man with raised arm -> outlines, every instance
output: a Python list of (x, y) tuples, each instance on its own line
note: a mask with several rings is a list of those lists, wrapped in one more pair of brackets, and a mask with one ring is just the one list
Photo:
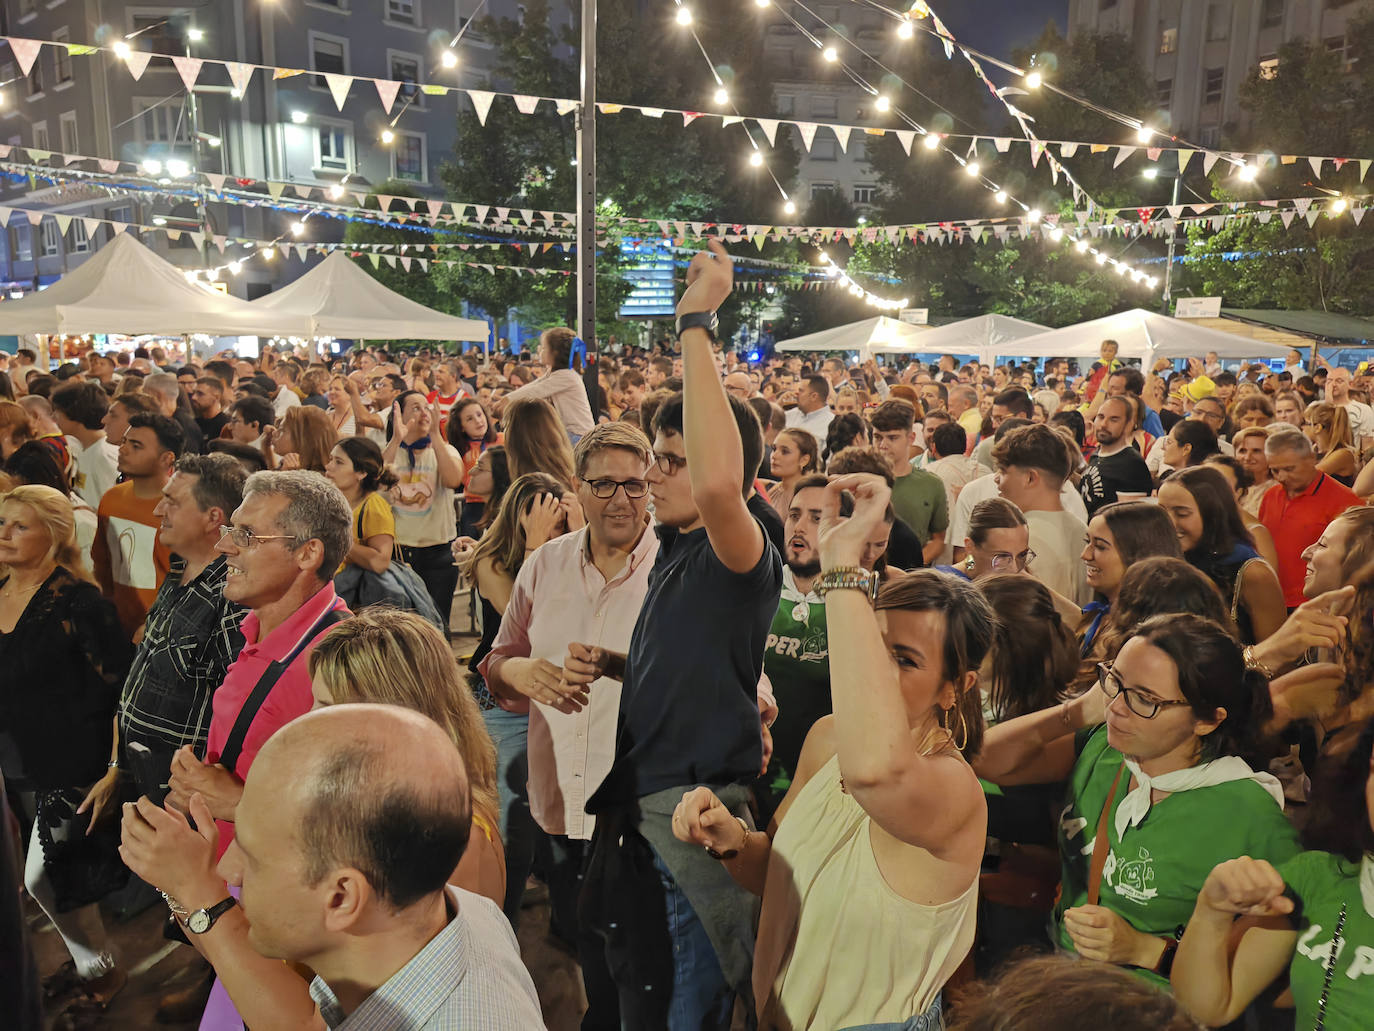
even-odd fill
[[(763, 445), (758, 420), (746, 403), (727, 396), (712, 358), (715, 311), (731, 292), (734, 272), (723, 246), (711, 240), (711, 252), (694, 256), (677, 310), (685, 390), (662, 405), (653, 422), (654, 454), (647, 473), (661, 543), (625, 660), (615, 756), (611, 770), (586, 807), (597, 817), (583, 897), (584, 913), (606, 939), (607, 961), (618, 988), (622, 1026), (683, 1030), (729, 1028), (735, 996), (750, 997), (753, 931), (751, 899), (705, 851), (674, 839), (670, 818), (685, 789), (707, 784), (730, 810), (744, 814), (749, 784), (761, 771), (763, 756), (756, 694), (766, 641), (781, 589), (782, 561), (746, 505)], [(564, 678), (588, 683), (604, 674), (614, 657), (602, 649), (574, 645), (564, 665)]]

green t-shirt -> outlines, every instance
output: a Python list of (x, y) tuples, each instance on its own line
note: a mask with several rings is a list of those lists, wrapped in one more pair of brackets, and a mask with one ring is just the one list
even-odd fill
[(943, 532), (948, 528), (949, 520), (947, 496), (943, 480), (939, 476), (924, 470), (914, 469), (906, 475), (896, 478), (892, 489), (891, 502), (897, 516), (915, 532), (924, 547), (933, 534)]
[(1326, 852), (1306, 852), (1276, 867), (1297, 901), (1293, 920), (1299, 936), (1290, 967), (1291, 986), (1296, 1008), (1296, 1028), (1307, 1029), (1315, 1026), (1334, 934), (1342, 905), (1346, 908), (1342, 939), (1327, 1000), (1325, 1023), (1326, 1031), (1363, 1031), (1374, 1023), (1374, 920), (1364, 907), (1359, 884), (1360, 866)]
[[(1110, 850), (1104, 865), (1099, 902), (1142, 932), (1167, 939), (1188, 921), (1206, 877), (1220, 862), (1246, 855), (1279, 864), (1300, 852), (1296, 833), (1273, 798), (1259, 784), (1246, 779), (1175, 793), (1152, 805), (1143, 822), (1127, 831), (1124, 841), (1117, 836), (1114, 819), (1108, 824), (1107, 841)], [(1059, 945), (1072, 952), (1073, 943), (1061, 920), (1064, 910), (1086, 905), (1091, 858), (1083, 850), (1092, 848), (1108, 794), (1125, 758), (1108, 744), (1106, 726), (1079, 735), (1080, 753), (1070, 778), (1069, 804), (1061, 817), (1059, 837), (1062, 865), (1062, 893), (1055, 914)], [(1130, 773), (1126, 770), (1117, 789), (1109, 820), (1128, 793)], [(1168, 982), (1144, 970), (1146, 978), (1162, 986)]]
[(764, 666), (778, 704), (778, 716), (771, 728), (773, 751), (766, 774), (755, 785), (761, 824), (766, 825), (790, 786), (805, 738), (816, 721), (832, 712), (828, 659), (828, 642), (824, 602), (812, 593), (804, 596), (797, 591), (791, 568), (784, 569), (781, 597), (766, 642)]

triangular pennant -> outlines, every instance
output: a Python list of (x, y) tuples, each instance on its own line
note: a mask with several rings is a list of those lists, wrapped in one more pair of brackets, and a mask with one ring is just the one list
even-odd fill
[(1033, 167), (1038, 167), (1038, 162), (1045, 149), (1045, 145), (1039, 141), (1031, 141), (1031, 159)]
[(905, 152), (909, 157), (915, 136), (914, 131), (910, 130), (894, 130)]
[(270, 181), (267, 183), (269, 195), (275, 199), (280, 198), (282, 194), (286, 184), (281, 182)]
[(1185, 171), (1190, 160), (1196, 152), (1192, 150), (1180, 149), (1177, 152), (1178, 165), (1180, 176)]
[(534, 220), (534, 213), (532, 209), (521, 209), (521, 215), (527, 225), (532, 225)]
[(1280, 213), (1280, 217), (1285, 227), (1286, 228), (1290, 228), (1297, 212), (1290, 210), (1286, 210), (1281, 212)]
[(1064, 143), (1060, 145), (1060, 153), (1062, 158), (1067, 159), (1072, 158), (1076, 153), (1079, 145), (1076, 143)]
[(32, 226), (39, 226), (45, 216), (45, 213), (41, 211), (28, 211), (26, 213), (28, 220)]
[(380, 264), (380, 255), (373, 253), (369, 253), (367, 256), (373, 268), (374, 269), (378, 269)]
[(389, 115), (392, 110), (401, 84), (398, 80), (375, 79), (374, 83), (384, 109)]
[(102, 222), (100, 218), (84, 217), (81, 220), (88, 240), (97, 233)]
[(841, 150), (847, 153), (847, 147), (851, 132), (851, 126), (832, 125), (831, 127), (839, 143)]
[(1367, 209), (1363, 207), (1356, 207), (1351, 209), (1351, 216), (1356, 225), (1359, 225)]
[(209, 184), (215, 192), (221, 192), (227, 177), (223, 174), (213, 173), (204, 173)]
[(224, 254), (226, 248), (227, 240), (226, 236), (219, 234), (213, 235), (213, 242), (220, 254)]
[(117, 236), (127, 231), (131, 227), (128, 223), (120, 221), (112, 221), (110, 224), (113, 235)]
[(1321, 174), (1322, 166), (1324, 159), (1321, 157), (1308, 157), (1308, 161), (1316, 177), (1320, 178)]
[(6, 42), (8, 42), (23, 75), (28, 76), (41, 49), (42, 41), (31, 39), (12, 37), (6, 37)]
[(1362, 159), (1359, 161), (1360, 175), (1360, 181), (1363, 182), (1369, 169), (1372, 161), (1368, 159)]
[(410, 257), (402, 256), (400, 260), (403, 270), (409, 272), (412, 264), (412, 260)]
[(731, 125), (742, 123), (744, 120), (742, 116), (732, 115), (722, 117), (722, 126), (727, 127)]
[(1314, 226), (1320, 214), (1319, 210), (1313, 209), (1306, 214), (1306, 220), (1309, 226)]
[(476, 219), (475, 220), (479, 223), (484, 223), (490, 210), (490, 207), (485, 205), (475, 205), (474, 208)]
[(757, 123), (764, 133), (768, 140), (770, 146), (775, 146), (776, 133), (779, 125), (779, 121), (772, 119), (756, 119)]
[(1313, 198), (1298, 198), (1293, 201), (1295, 210), (1301, 215), (1306, 215), (1312, 203)]
[(117, 171), (121, 162), (117, 159), (105, 159), (97, 159), (97, 163), (102, 172), (109, 173), (113, 173)]
[(307, 253), (307, 245), (303, 244), (296, 244), (296, 251), (298, 260), (303, 261), (305, 260)]
[(577, 101), (569, 99), (560, 99), (555, 101), (557, 113), (561, 116), (576, 110), (579, 105)]
[(65, 235), (69, 228), (73, 220), (73, 216), (69, 214), (55, 214), (54, 216), (58, 225), (60, 232)]
[(1007, 153), (1012, 141), (1010, 138), (995, 138), (994, 143), (995, 147), (999, 153)]
[(1135, 153), (1138, 148), (1133, 146), (1121, 146), (1117, 148), (1118, 151), (1117, 156), (1113, 164), (1114, 168), (1118, 167), (1128, 158)]
[(254, 65), (241, 62), (224, 62), (224, 66), (230, 78), (234, 90), (241, 97), (245, 95), (255, 69)]
[(516, 95), (514, 98), (515, 105), (520, 113), (526, 115), (530, 115), (534, 113), (537, 108), (540, 99), (536, 96)]
[(338, 110), (342, 110), (346, 100), (353, 80), (351, 76), (338, 74), (325, 74), (324, 78)]
[(437, 218), (441, 213), (443, 206), (443, 201), (427, 201), (426, 206), (431, 218)]
[(140, 80), (148, 65), (152, 55), (148, 52), (132, 50), (124, 59), (125, 63), (135, 81)]
[(1203, 165), (1204, 174), (1209, 174), (1219, 158), (1220, 154), (1210, 151), (1204, 152)]
[(301, 69), (277, 67), (273, 69), (273, 79), (278, 80), (297, 76), (305, 74), (305, 70)]
[(803, 142), (808, 153), (810, 152), (818, 127), (817, 123), (803, 122), (793, 123), (801, 135)]
[(656, 118), (662, 118), (665, 113), (665, 109), (645, 107), (640, 107), (639, 110), (641, 115), (645, 117)]
[(187, 91), (192, 91), (195, 86), (204, 62), (200, 59), (183, 55), (174, 55), (171, 59), (183, 82)]
[(467, 90), (468, 95), (475, 109), (480, 124), (484, 125), (495, 95), (493, 92), (480, 90)]

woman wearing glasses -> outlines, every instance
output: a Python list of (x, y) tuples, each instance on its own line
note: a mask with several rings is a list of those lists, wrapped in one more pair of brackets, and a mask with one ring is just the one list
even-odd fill
[(1244, 855), (1281, 863), (1297, 853), (1296, 835), (1282, 813), (1282, 789), (1272, 776), (1255, 773), (1245, 760), (1271, 711), (1267, 684), (1245, 668), (1240, 645), (1221, 624), (1184, 613), (1152, 618), (1136, 627), (1112, 662), (1098, 665), (1098, 689), (1049, 709), (989, 729), (976, 769), (984, 779), (1004, 786), (1069, 780), (1069, 801), (1060, 822), (1061, 898), (1055, 910), (1055, 944), (1093, 960), (1136, 968), (1160, 986), (1168, 980), (1181, 927), (1188, 922), (1198, 890), (1217, 863)]
[(954, 566), (937, 566), (940, 571), (975, 581), (994, 574), (1025, 572), (1036, 556), (1029, 546), (1029, 528), (1024, 515), (1014, 503), (999, 497), (981, 501), (972, 509), (967, 537), (963, 543), (967, 553), (965, 559)]

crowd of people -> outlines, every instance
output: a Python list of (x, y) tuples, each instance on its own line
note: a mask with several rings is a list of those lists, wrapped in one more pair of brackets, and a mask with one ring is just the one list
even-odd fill
[[(39, 979), (25, 945), (23, 912), (0, 904), (0, 1010), (13, 1028), (96, 1027), (142, 957), (117, 954), (100, 916), (103, 897), (144, 892), (171, 911), (165, 933), (201, 956), (199, 982), (163, 1002), (163, 1016), (220, 1028), (542, 1028), (547, 1015), (513, 933), (532, 884), (548, 889), (551, 935), (581, 966), (584, 1029), (937, 1029), (1280, 1027), (1348, 1031), (1368, 1026), (1374, 967), (1374, 409), (1364, 368), (1223, 366), (1211, 355), (1141, 370), (1104, 340), (1098, 362), (876, 364), (778, 355), (751, 363), (717, 343), (715, 311), (733, 289), (729, 257), (717, 244), (691, 262), (672, 345), (598, 355), (593, 377), (571, 329), (545, 330), (535, 354), (483, 356), (355, 348), (334, 359), (282, 351), (173, 365), (161, 350), (86, 355), (49, 373), (29, 351), (0, 361), (0, 754), (7, 811), (0, 860), (60, 935), (70, 960)], [(472, 635), (452, 635), (455, 607), (472, 615)]]

